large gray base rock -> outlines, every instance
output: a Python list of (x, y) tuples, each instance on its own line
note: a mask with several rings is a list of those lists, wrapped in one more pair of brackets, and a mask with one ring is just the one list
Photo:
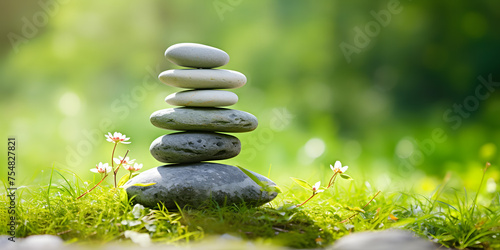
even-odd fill
[[(125, 186), (129, 197), (135, 196), (134, 202), (150, 207), (156, 207), (159, 202), (163, 203), (168, 209), (176, 209), (176, 203), (182, 208), (186, 206), (197, 207), (207, 204), (211, 201), (215, 201), (220, 205), (240, 204), (244, 203), (250, 206), (260, 206), (272, 200), (277, 196), (276, 192), (261, 191), (261, 187), (238, 168), (233, 166), (214, 163), (195, 163), (191, 164), (181, 164), (167, 165), (154, 168), (141, 173), (127, 182)], [(272, 186), (277, 185), (267, 178), (259, 174), (251, 172), (262, 181), (267, 182)], [(137, 186), (129, 186), (137, 183), (157, 183), (154, 185), (145, 187)]]
[(374, 250), (385, 250), (389, 249), (400, 250), (433, 250), (439, 248), (431, 242), (415, 236), (411, 232), (399, 230), (384, 230), (386, 231), (370, 232), (366, 232), (354, 233), (343, 237), (336, 241), (333, 247), (328, 249), (335, 250), (363, 250), (367, 249)]
[(193, 131), (207, 131), (230, 132), (246, 132), (254, 130), (258, 124), (257, 118), (253, 115), (247, 112), (237, 110), (221, 108), (189, 108), (177, 108), (165, 109), (156, 111), (151, 115), (150, 120), (152, 124), (160, 128), (175, 130)]
[(154, 158), (161, 162), (168, 163), (188, 163), (212, 160), (219, 160), (231, 158), (237, 156), (240, 152), (241, 148), (241, 144), (238, 138), (230, 135), (208, 132), (183, 132), (179, 133), (175, 133), (162, 136), (153, 141), (150, 147), (150, 151)]

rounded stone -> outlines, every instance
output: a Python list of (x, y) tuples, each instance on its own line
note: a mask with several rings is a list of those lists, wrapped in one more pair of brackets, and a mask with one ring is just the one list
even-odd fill
[(205, 45), (194, 43), (181, 43), (170, 46), (165, 52), (165, 57), (171, 62), (177, 65), (186, 67), (199, 68), (212, 68), (219, 67), (225, 65), (229, 62), (229, 55), (224, 51), (217, 48)]
[(247, 78), (241, 73), (233, 70), (215, 69), (174, 69), (162, 72), (159, 76), (160, 81), (168, 85), (181, 88), (196, 89), (229, 89), (238, 88), (246, 84)]
[(64, 244), (63, 240), (59, 237), (54, 235), (32, 235), (30, 236), (25, 238), (20, 241), (19, 248), (17, 249), (64, 249)]
[[(143, 172), (130, 180), (124, 185), (129, 197), (135, 197), (133, 201), (148, 207), (156, 207), (158, 203), (162, 203), (169, 209), (177, 209), (176, 202), (181, 209), (186, 206), (199, 207), (208, 204), (212, 201), (216, 202), (220, 205), (242, 204), (244, 203), (249, 206), (259, 206), (272, 200), (277, 196), (276, 192), (263, 191), (261, 187), (248, 176), (238, 168), (234, 166), (214, 163), (203, 163), (179, 164), (167, 165), (154, 168)], [(270, 186), (276, 186), (276, 184), (269, 179), (259, 174), (249, 171), (262, 182), (266, 183)], [(134, 184), (145, 184), (147, 183), (157, 183), (153, 185), (144, 187), (140, 186), (131, 186)]]
[(201, 107), (212, 107), (229, 106), (234, 104), (238, 102), (238, 97), (235, 93), (227, 91), (219, 90), (189, 90), (170, 94), (172, 95), (167, 96), (165, 100), (168, 104), (178, 106)]
[(194, 131), (208, 131), (231, 132), (248, 132), (254, 130), (258, 124), (257, 118), (253, 115), (247, 112), (237, 110), (221, 108), (194, 108), (183, 107), (179, 108), (172, 108), (155, 111), (150, 118), (151, 123), (155, 126), (161, 128), (173, 130)]
[(388, 230), (373, 232), (358, 232), (347, 235), (337, 240), (331, 250), (343, 250), (347, 249), (358, 250), (370, 249), (377, 250), (395, 249), (416, 250), (428, 250), (437, 249), (440, 247), (425, 239), (417, 237), (414, 233), (408, 231), (398, 230), (394, 230)]
[(241, 144), (238, 138), (230, 135), (208, 132), (180, 132), (161, 136), (152, 142), (150, 147), (150, 151), (154, 158), (163, 163), (188, 163), (212, 160), (221, 160), (231, 158), (237, 156), (240, 152), (241, 148)]

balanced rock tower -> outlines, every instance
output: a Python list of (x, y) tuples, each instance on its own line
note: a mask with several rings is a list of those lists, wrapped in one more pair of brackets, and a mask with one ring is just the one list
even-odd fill
[[(277, 193), (266, 191), (241, 170), (238, 167), (205, 161), (222, 160), (237, 156), (242, 148), (238, 138), (224, 133), (249, 132), (257, 128), (258, 122), (255, 116), (246, 112), (222, 107), (233, 105), (238, 101), (238, 96), (232, 92), (220, 89), (232, 89), (242, 87), (248, 79), (242, 74), (233, 70), (215, 69), (229, 63), (229, 55), (220, 49), (195, 43), (182, 43), (173, 45), (166, 50), (165, 55), (170, 62), (190, 69), (175, 69), (162, 72), (158, 77), (162, 82), (171, 86), (188, 89), (168, 95), (165, 100), (168, 104), (181, 107), (158, 110), (151, 115), (150, 120), (153, 125), (162, 129), (183, 131), (162, 135), (151, 143), (150, 152), (157, 161), (170, 164), (148, 170), (131, 179), (125, 186), (129, 197), (135, 196), (135, 202), (154, 208), (158, 203), (162, 203), (168, 208), (191, 206), (196, 208), (213, 201), (221, 205), (240, 204), (244, 203), (250, 206), (259, 206), (270, 201), (276, 197)], [(262, 182), (272, 186), (277, 185), (262, 175), (248, 171)], [(157, 183), (150, 186), (131, 186), (138, 184)]]

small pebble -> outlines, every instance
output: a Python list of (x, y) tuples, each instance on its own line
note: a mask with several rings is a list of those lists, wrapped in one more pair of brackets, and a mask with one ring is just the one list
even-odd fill
[(385, 250), (389, 249), (400, 250), (432, 250), (437, 249), (437, 246), (426, 240), (415, 236), (412, 232), (400, 230), (386, 230), (382, 231), (369, 232), (369, 231), (349, 234), (336, 241), (332, 248), (327, 248), (331, 250), (363, 250), (367, 249), (374, 250)]

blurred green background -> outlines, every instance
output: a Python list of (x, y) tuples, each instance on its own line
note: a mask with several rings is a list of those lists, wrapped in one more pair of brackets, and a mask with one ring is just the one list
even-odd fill
[[(193, 42), (214, 46), (227, 51), (232, 60), (222, 68), (240, 71), (248, 77), (248, 84), (235, 91), (241, 100), (233, 108), (253, 113), (260, 121), (255, 132), (236, 134), (242, 141), (242, 154), (222, 163), (239, 165), (266, 175), (271, 165), (271, 178), (286, 186), (291, 176), (314, 180), (329, 171), (328, 166), (338, 160), (350, 166), (349, 172), (356, 179), (369, 179), (381, 187), (420, 180), (420, 186), (431, 188), (448, 170), (463, 178), (466, 186), (477, 185), (485, 161), (491, 161), (493, 166), (488, 178), (488, 190), (495, 193), (500, 176), (498, 169), (500, 133), (500, 81), (500, 2), (495, 0), (483, 1), (405, 1), (383, 0), (362, 1), (236, 0), (190, 1), (183, 0), (115, 1), (30, 0), (26, 1), (1, 1), (0, 6), (0, 73), (1, 133), (4, 140), (9, 136), (17, 137), (17, 176), (19, 185), (42, 182), (52, 166), (73, 171), (86, 180), (93, 180), (90, 168), (99, 162), (110, 162), (111, 144), (105, 141), (104, 133), (118, 131), (131, 137), (132, 144), (118, 146), (118, 156), (129, 148), (131, 157), (144, 164), (146, 169), (161, 165), (149, 154), (149, 145), (157, 137), (167, 132), (150, 125), (149, 115), (156, 110), (171, 107), (163, 101), (166, 96), (181, 89), (164, 85), (157, 80), (158, 72), (177, 67), (163, 57), (164, 50), (174, 43)], [(1, 154), (2, 165), (6, 166), (6, 153)], [(4, 180), (7, 171), (2, 169), (0, 175)]]

